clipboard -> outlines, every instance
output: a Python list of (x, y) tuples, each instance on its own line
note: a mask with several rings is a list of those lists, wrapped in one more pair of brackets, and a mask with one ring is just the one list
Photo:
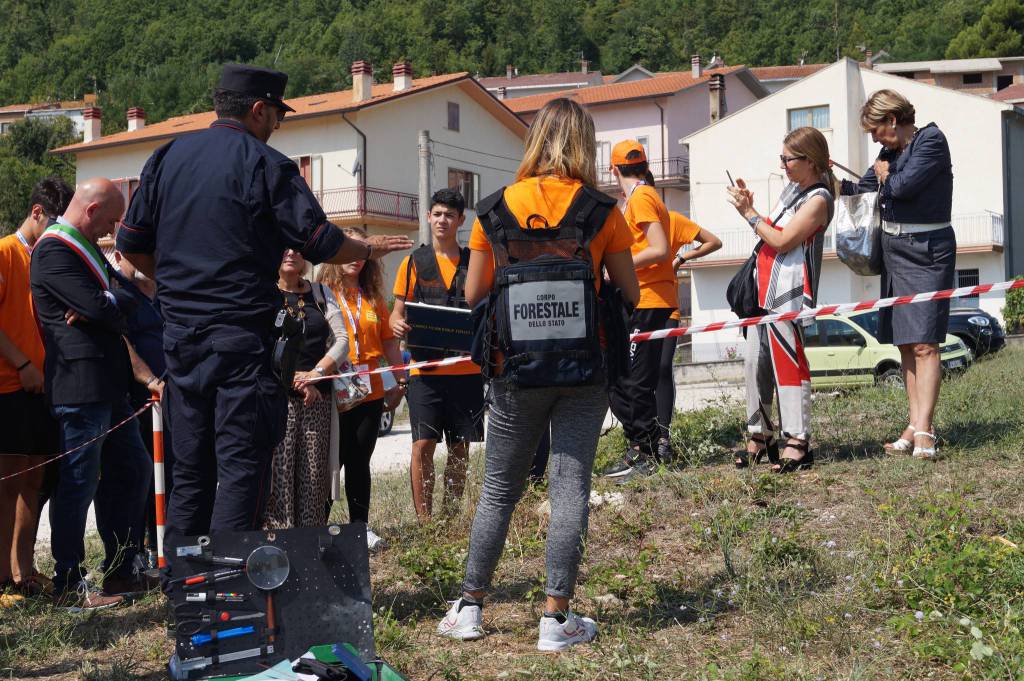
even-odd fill
[(414, 359), (439, 353), (452, 354), (469, 354), (474, 333), (471, 310), (412, 302), (406, 302), (406, 322), (411, 326), (405, 340)]

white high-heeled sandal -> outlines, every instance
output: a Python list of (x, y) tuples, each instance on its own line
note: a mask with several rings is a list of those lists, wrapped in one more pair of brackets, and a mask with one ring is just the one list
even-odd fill
[(932, 440), (933, 446), (925, 448), (915, 446), (912, 453), (912, 457), (923, 460), (932, 460), (936, 459), (938, 454), (936, 445), (937, 441), (936, 434), (924, 431), (916, 431), (914, 434), (915, 439), (920, 436), (928, 437)]
[[(903, 438), (902, 435), (896, 440), (890, 443), (885, 443), (883, 447), (886, 451), (905, 452), (913, 449), (914, 445), (913, 441)], [(912, 424), (907, 427), (909, 428), (914, 429)]]

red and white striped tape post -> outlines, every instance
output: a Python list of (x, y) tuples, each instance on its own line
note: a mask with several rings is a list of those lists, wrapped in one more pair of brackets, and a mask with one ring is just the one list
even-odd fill
[(158, 396), (153, 394), (152, 401), (153, 433), (153, 447), (155, 518), (158, 568), (165, 568), (167, 564), (164, 552), (164, 540), (166, 521), (166, 516), (164, 451), (162, 406)]
[[(630, 342), (641, 342), (722, 330), (732, 328), (740, 328), (785, 321), (794, 321), (832, 314), (864, 311), (917, 303), (980, 295), (986, 293), (1024, 288), (1024, 279), (922, 293), (910, 296), (901, 296), (865, 301), (821, 306), (799, 311), (772, 314), (692, 326), (638, 333), (630, 337)], [(433, 368), (471, 361), (471, 357), (465, 355), (438, 360), (418, 362), (317, 378), (306, 382), (311, 383), (330, 379), (383, 373), (394, 370)]]

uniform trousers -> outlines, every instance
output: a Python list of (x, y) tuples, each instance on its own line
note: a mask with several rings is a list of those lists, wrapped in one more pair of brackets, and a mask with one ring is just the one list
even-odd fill
[(177, 425), (171, 432), (175, 460), (172, 489), (167, 510), (167, 545), (174, 546), (178, 535), (196, 535), (225, 530), (241, 531), (257, 529), (269, 491), (269, 476), (273, 449), (283, 437), (287, 415), (286, 395), (271, 368), (272, 343), (269, 336), (243, 327), (220, 325), (200, 329), (189, 328), (168, 322), (165, 326), (164, 347), (168, 366), (165, 399), (171, 422)]
[[(611, 389), (609, 395), (610, 406), (613, 414), (622, 424), (627, 439), (632, 446), (639, 446), (644, 453), (654, 454), (660, 433), (656, 395), (663, 340), (644, 341), (630, 344), (630, 373), (628, 377), (619, 379)], [(670, 308), (637, 308), (632, 314), (629, 327), (632, 334), (663, 329), (674, 309)]]
[[(793, 322), (776, 323), (748, 327), (746, 331), (745, 376), (748, 415), (747, 430), (751, 433), (760, 433), (769, 438), (780, 432), (782, 436), (807, 440), (810, 435), (811, 392), (810, 373), (803, 345), (803, 327)], [(772, 404), (777, 394), (779, 405), (779, 427), (772, 422)]]

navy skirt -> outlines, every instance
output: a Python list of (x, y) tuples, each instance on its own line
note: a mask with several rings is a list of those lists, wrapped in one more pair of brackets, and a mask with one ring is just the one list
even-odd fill
[[(881, 297), (902, 296), (954, 288), (956, 260), (956, 238), (952, 227), (925, 232), (895, 236), (883, 232), (881, 238), (883, 265), (881, 276)], [(900, 345), (919, 343), (943, 344), (947, 333), (950, 305), (948, 300), (903, 305), (880, 310), (879, 327), (879, 342)]]

